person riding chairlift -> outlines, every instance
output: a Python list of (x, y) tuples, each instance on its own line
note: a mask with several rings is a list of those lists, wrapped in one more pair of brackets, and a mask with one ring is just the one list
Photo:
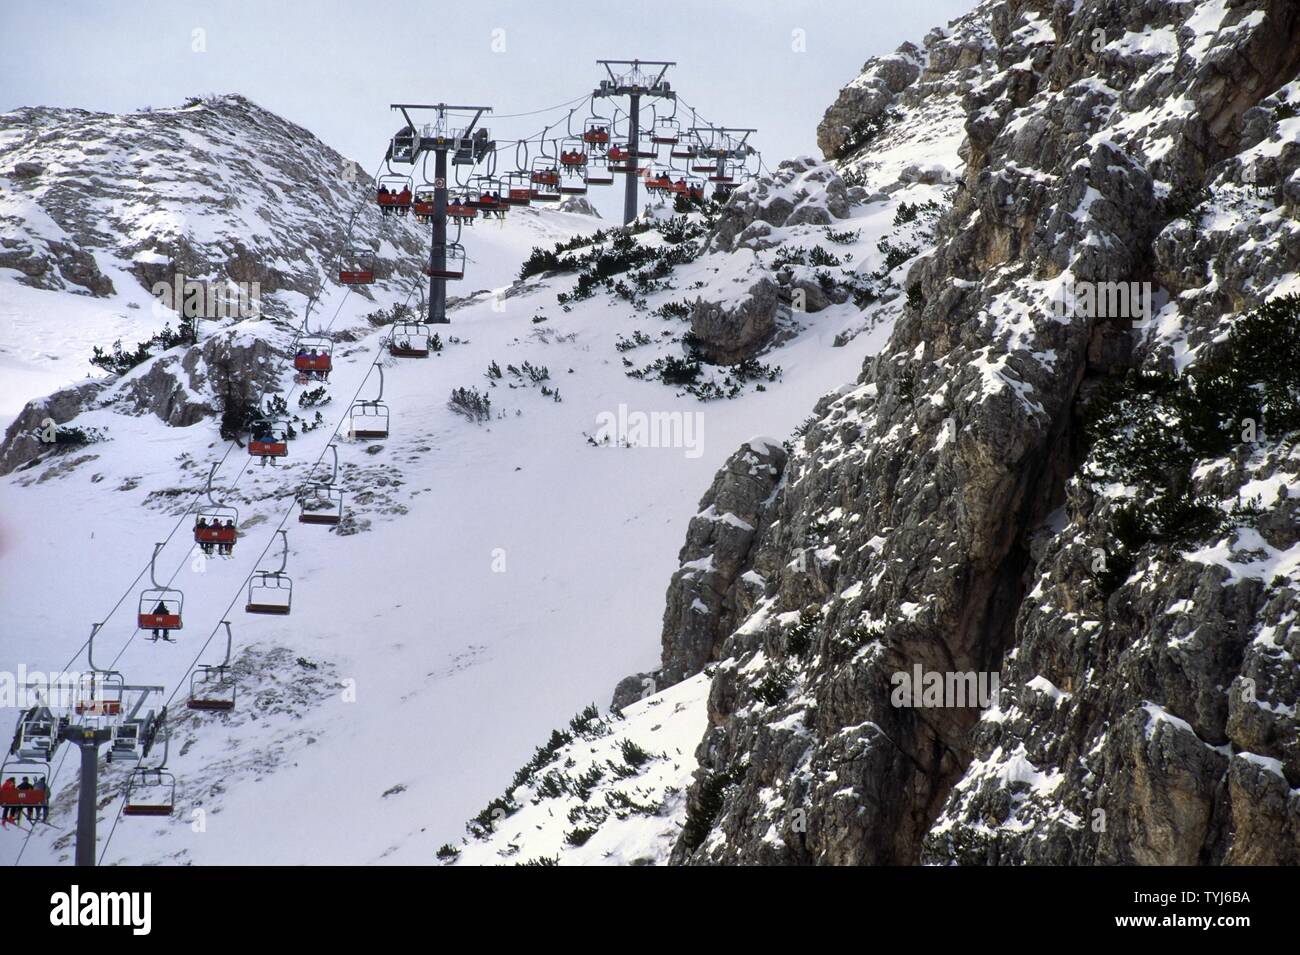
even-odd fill
[[(218, 544), (218, 553), (222, 556), (232, 556), (233, 543), (228, 541)], [(221, 524), (221, 530), (229, 532), (228, 537), (233, 537), (234, 533), (233, 519), (227, 519), (223, 526)], [(214, 527), (216, 522), (214, 520)]]
[(14, 778), (8, 778), (0, 786), (0, 797), (3, 797), (4, 804), (3, 816), (0, 820), (0, 827), (7, 827), (10, 822), (16, 820), (21, 812), (20, 807), (8, 804), (16, 799), (18, 787)]
[[(154, 640), (163, 639), (164, 641), (171, 642), (171, 638), (166, 635), (169, 631), (159, 628), (155, 628), (152, 632), (152, 637)], [(161, 599), (153, 611), (153, 615), (167, 615), (169, 612), (165, 603)]]
[[(212, 525), (209, 525), (205, 518), (199, 517), (195, 526), (197, 531), (204, 531), (217, 526), (215, 518)], [(211, 556), (213, 550), (213, 544), (209, 541), (205, 540), (200, 542), (200, 546), (204, 554)]]

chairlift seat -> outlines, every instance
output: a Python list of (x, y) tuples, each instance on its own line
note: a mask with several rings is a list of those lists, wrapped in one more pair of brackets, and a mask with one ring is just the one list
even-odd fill
[(332, 370), (332, 360), (330, 354), (319, 354), (314, 357), (307, 355), (296, 355), (294, 359), (295, 370), (307, 372), (328, 372)]
[(9, 789), (0, 789), (0, 805), (7, 806), (42, 806), (46, 804), (48, 797), (48, 788), (33, 788), (24, 790), (15, 788)]
[(283, 441), (249, 440), (249, 450), (251, 455), (266, 457), (285, 457), (288, 453), (287, 442)]

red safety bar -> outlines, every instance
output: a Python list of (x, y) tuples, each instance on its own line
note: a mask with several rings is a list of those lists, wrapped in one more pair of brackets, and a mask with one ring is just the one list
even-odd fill
[(323, 372), (329, 372), (332, 367), (330, 354), (319, 354), (314, 357), (310, 355), (301, 354), (294, 357), (294, 368), (300, 371)]
[(0, 805), (7, 806), (32, 806), (45, 804), (48, 790), (35, 788), (23, 790), (15, 788), (0, 788)]
[(195, 539), (196, 543), (220, 544), (232, 544), (236, 542), (237, 536), (237, 531), (235, 527), (210, 526), (195, 526)]

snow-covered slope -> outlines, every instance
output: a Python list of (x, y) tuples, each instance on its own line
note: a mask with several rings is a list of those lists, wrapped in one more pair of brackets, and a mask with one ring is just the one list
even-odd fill
[[(377, 288), (373, 301), (306, 275), (322, 293), (312, 321), (340, 335), (326, 404), (304, 409), (283, 360), (293, 329), (273, 316), (207, 328), (208, 347), (274, 346), (280, 355), (256, 369), (307, 422), (318, 409), (325, 425), (299, 435), (281, 468), (250, 467), (245, 449), (222, 442), (210, 415), (186, 427), (169, 426), (136, 399), (166, 374), (201, 391), (211, 387), (184, 346), (158, 356), (100, 388), (67, 423), (103, 440), (43, 456), (0, 480), (0, 599), (6, 611), (0, 658), (33, 670), (84, 669), (89, 626), (112, 612), (95, 643), (96, 663), (121, 669), (131, 683), (163, 685), (172, 707), (170, 763), (178, 781), (178, 812), (171, 820), (118, 818), (125, 766), (105, 770), (100, 835), (105, 862), (429, 862), (496, 793), (539, 743), (539, 728), (561, 725), (590, 702), (603, 703), (619, 677), (654, 663), (664, 589), (696, 498), (728, 455), (756, 433), (789, 435), (820, 395), (852, 377), (887, 334), (901, 299), (887, 277), (875, 280), (883, 298), (864, 313), (844, 288), (798, 312), (787, 305), (791, 283), (816, 282), (814, 266), (776, 262), (780, 248), (703, 249), (708, 226), (661, 212), (639, 225), (633, 244), (671, 267), (583, 297), (571, 272), (510, 283), (528, 249), (591, 230), (593, 219), (560, 213), (512, 215), (500, 232), (478, 227), (466, 236), (473, 287), (497, 288), (456, 302), (438, 353), (423, 361), (386, 358), (377, 312), (407, 298), (399, 282)], [(831, 249), (843, 273), (882, 272), (881, 237), (896, 235), (893, 199), (866, 206), (823, 166), (802, 160), (783, 170), (781, 190), (809, 212), (780, 226), (783, 245)], [(779, 274), (784, 299), (763, 298), (777, 325), (747, 373), (697, 366), (693, 386), (664, 384), (665, 368), (682, 359), (692, 302), (737, 303), (744, 287)], [(28, 863), (66, 861), (76, 788), (65, 750), (56, 766), (52, 827), (0, 839), (0, 860)], [(348, 519), (339, 531), (299, 524), (291, 495), (320, 458), (335, 426)], [(185, 627), (175, 644), (149, 642), (134, 630), (133, 614), (153, 542), (165, 540), (157, 576), (185, 592)], [(241, 539), (231, 559), (196, 560), (186, 515), (215, 461), (217, 496), (240, 509)], [(193, 714), (183, 708), (191, 664), (220, 659), (223, 618), (232, 621), (241, 700), (232, 715)], [(653, 773), (658, 794), (682, 785), (702, 715), (697, 681), (668, 691), (642, 712), (680, 711), (670, 744), (641, 740), (646, 749), (674, 755)], [(101, 300), (60, 287), (33, 288), (4, 273), (3, 301), (21, 301), (53, 341), (66, 320), (84, 321)], [(286, 619), (243, 614), (245, 579), (257, 567), (278, 565), (277, 528), (289, 528), (288, 572), (294, 580), (293, 613)], [(392, 410), (392, 436), (381, 442), (349, 441), (345, 414), (353, 398), (376, 394), (375, 358), (385, 366), (384, 399)], [(634, 420), (643, 412), (690, 423), (677, 443), (607, 431), (609, 420)], [(589, 844), (612, 859), (660, 857), (671, 840), (662, 826), (638, 850), (612, 831)], [(447, 405), (452, 388), (473, 387), (491, 399), (490, 420), (471, 423)], [(117, 256), (113, 303), (133, 287)], [(301, 316), (305, 294), (285, 290), (283, 306)], [(831, 182), (837, 191), (835, 216), (823, 212)], [(95, 312), (111, 335), (115, 306)]]
[[(362, 295), (403, 295), (420, 277), (419, 249), (427, 247), (427, 230), (406, 217), (382, 217), (370, 199), (373, 161), (351, 162), (303, 129), (237, 95), (192, 100), (187, 106), (117, 115), (71, 109), (23, 108), (0, 116), (0, 423), (6, 424), (28, 398), (77, 381), (96, 370), (87, 363), (96, 344), (108, 351), (118, 338), (128, 346), (155, 333), (177, 318), (149, 293), (155, 282), (172, 282), (177, 273), (197, 281), (257, 283), (264, 314), (299, 324), (306, 298), (336, 284), (335, 272), (352, 254), (374, 248), (378, 252), (377, 285)], [(480, 223), (466, 231), (468, 288), (485, 289), (508, 285), (530, 248), (594, 230), (602, 224), (589, 215), (520, 209), (509, 223)]]

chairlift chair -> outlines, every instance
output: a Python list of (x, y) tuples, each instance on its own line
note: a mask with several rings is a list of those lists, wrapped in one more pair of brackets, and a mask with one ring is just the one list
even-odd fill
[(89, 673), (81, 675), (76, 690), (74, 709), (76, 715), (94, 718), (101, 717), (116, 717), (122, 715), (124, 704), (125, 683), (122, 674), (116, 671), (103, 671), (93, 670)]
[[(349, 243), (346, 248), (346, 254), (342, 255), (338, 275), (339, 283), (346, 286), (361, 286), (372, 284), (375, 280), (376, 247), (372, 246), (364, 248)], [(349, 237), (354, 224), (350, 221), (348, 229)]]
[(153, 712), (149, 711), (144, 717), (129, 718), (115, 725), (112, 730), (112, 736), (108, 752), (108, 761), (138, 759), (144, 747), (147, 734), (153, 719)]
[(495, 215), (503, 218), (510, 204), (507, 196), (504, 192), (502, 180), (493, 176), (475, 176), (473, 181), (478, 184), (477, 208), (486, 215)]
[(588, 163), (589, 158), (585, 141), (579, 137), (565, 139), (561, 145), (560, 160), (561, 168), (568, 174), (578, 174)]
[(522, 171), (516, 171), (507, 174), (505, 178), (506, 188), (505, 195), (510, 205), (515, 206), (528, 206), (531, 202), (532, 190), (529, 184), (530, 180), (529, 173)]
[(257, 571), (250, 581), (245, 611), (248, 613), (274, 615), (286, 615), (290, 613), (292, 598), (292, 580), (284, 574), (275, 572)]
[(138, 627), (143, 630), (154, 630), (164, 632), (182, 629), (182, 616), (183, 596), (181, 591), (169, 588), (148, 588), (142, 591), (139, 606)]
[(331, 474), (327, 480), (308, 483), (299, 491), (297, 498), (300, 509), (299, 519), (300, 523), (334, 525), (341, 523), (343, 508), (343, 493), (337, 488), (338, 478), (338, 454), (337, 447), (332, 441), (328, 446), (328, 450), (332, 452), (333, 457)]
[(199, 506), (196, 512), (194, 531), (194, 539), (197, 544), (209, 547), (216, 545), (225, 548), (233, 548), (238, 536), (238, 512), (236, 508), (218, 503), (213, 496), (212, 483), (218, 464), (214, 463), (211, 467), (207, 479), (205, 491), (206, 503)]
[(585, 175), (580, 179), (567, 178), (563, 180), (558, 190), (561, 195), (585, 195), (588, 190), (588, 181)]
[(531, 201), (548, 202), (558, 201), (560, 197), (558, 188), (560, 183), (560, 174), (557, 161), (554, 157), (546, 156), (539, 156), (533, 160), (530, 172), (531, 190)]
[(332, 369), (332, 359), (333, 339), (327, 335), (310, 335), (299, 338), (293, 362), (296, 371), (324, 379)]
[(9, 756), (0, 765), (0, 806), (10, 809), (17, 807), (44, 807), (48, 805), (50, 774), (49, 761)]
[(199, 664), (191, 676), (189, 697), (187, 708), (195, 710), (224, 712), (234, 709), (236, 694), (236, 682), (231, 665), (231, 655), (233, 640), (230, 621), (222, 621), (227, 635), (225, 656), (220, 664)]
[(430, 222), (436, 213), (435, 188), (431, 186), (420, 186), (415, 189), (412, 206), (412, 211), (418, 222)]
[(289, 425), (284, 419), (263, 419), (253, 425), (253, 434), (249, 442), (249, 454), (261, 458), (264, 464), (276, 458), (287, 456), (288, 450), (287, 446)]
[(341, 522), (343, 510), (343, 493), (329, 483), (311, 483), (304, 486), (297, 496), (300, 509), (299, 519), (301, 523), (325, 525), (336, 525)]
[(60, 741), (60, 721), (48, 706), (33, 706), (19, 715), (9, 753), (19, 759), (49, 762)]
[(355, 402), (351, 410), (351, 418), (350, 437), (359, 440), (374, 440), (387, 438), (389, 434), (389, 408), (380, 402), (363, 400)]
[(390, 412), (388, 406), (382, 402), (384, 386), (383, 366), (377, 363), (372, 366), (379, 376), (379, 394), (373, 399), (355, 401), (350, 410), (350, 436), (354, 439), (364, 440), (383, 439), (388, 437)]
[(696, 143), (681, 139), (673, 147), (670, 152), (671, 159), (680, 159), (693, 160), (697, 158), (698, 152), (698, 147)]
[(427, 358), (430, 351), (430, 332), (428, 326), (421, 322), (399, 322), (394, 324), (390, 333), (388, 344), (389, 354), (395, 357), (412, 358)]
[(238, 512), (236, 508), (220, 505), (202, 505), (197, 509), (194, 533), (195, 542), (201, 545), (216, 545), (233, 547), (237, 540)]
[(391, 139), (388, 151), (388, 159), (395, 162), (410, 164), (416, 160), (416, 149), (419, 139), (419, 135), (413, 127), (408, 125), (399, 130)]
[(588, 186), (603, 186), (612, 185), (615, 179), (614, 172), (606, 158), (597, 156), (592, 159), (587, 168), (586, 181)]
[(464, 194), (448, 201), (447, 210), (447, 215), (449, 219), (465, 224), (472, 225), (477, 216), (477, 208), (468, 195)]
[(384, 174), (379, 177), (376, 184), (376, 200), (382, 211), (387, 213), (394, 212), (404, 216), (412, 204), (412, 177), (398, 174)]
[(700, 151), (692, 162), (690, 168), (693, 173), (698, 173), (711, 175), (716, 173), (718, 168), (716, 157)]
[(659, 145), (676, 145), (680, 138), (680, 123), (670, 116), (656, 119), (652, 132), (652, 141)]
[(287, 543), (287, 531), (282, 529), (277, 532), (282, 538), (281, 564), (275, 571), (256, 570), (249, 581), (248, 596), (245, 608), (246, 613), (280, 615), (286, 615), (290, 613), (292, 601), (292, 581), (285, 572), (287, 565), (288, 548)]
[(600, 148), (608, 145), (610, 141), (610, 122), (602, 117), (592, 116), (585, 121), (584, 128), (581, 138), (583, 142)]
[(618, 174), (631, 172), (632, 150), (624, 144), (611, 146), (606, 155), (608, 166), (611, 172)]
[(122, 811), (123, 816), (171, 816), (174, 811), (176, 791), (176, 779), (172, 773), (160, 767), (158, 768), (140, 768), (132, 771), (128, 778), (125, 801)]
[(154, 631), (155, 638), (183, 628), (182, 612), (183, 604), (183, 594), (180, 590), (160, 585), (156, 578), (156, 557), (163, 547), (165, 542), (155, 543), (154, 551), (151, 557), (150, 574), (152, 586), (142, 591), (139, 602), (137, 622), (139, 629)]
[(453, 280), (462, 279), (464, 275), (466, 253), (462, 244), (455, 242), (442, 246), (434, 246), (431, 253), (431, 262), (425, 267), (426, 274), (432, 277)]
[(635, 150), (638, 158), (655, 160), (658, 156), (658, 147), (653, 137), (653, 127), (648, 126), (641, 128), (638, 141), (635, 145)]
[(228, 666), (199, 664), (191, 676), (190, 697), (186, 705), (193, 710), (222, 712), (234, 710), (237, 686), (232, 670)]

